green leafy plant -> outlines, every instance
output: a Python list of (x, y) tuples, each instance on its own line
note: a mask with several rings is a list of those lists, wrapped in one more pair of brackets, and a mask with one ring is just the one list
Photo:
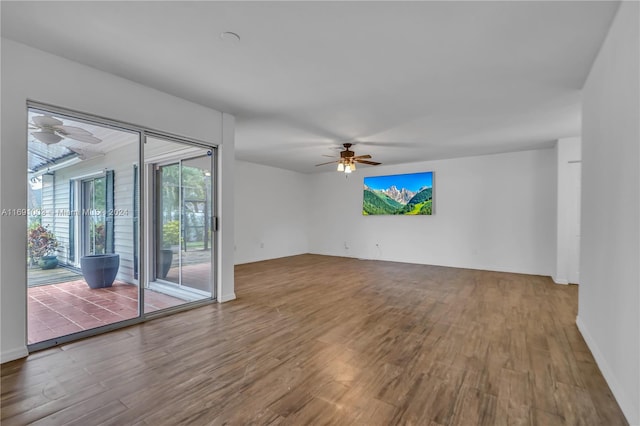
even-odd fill
[(163, 247), (169, 247), (173, 245), (176, 245), (180, 243), (180, 228), (179, 221), (176, 220), (165, 223), (163, 227)]
[(43, 256), (48, 256), (55, 255), (58, 244), (57, 239), (53, 233), (39, 223), (33, 223), (28, 230), (28, 253), (32, 263), (33, 264), (37, 263)]

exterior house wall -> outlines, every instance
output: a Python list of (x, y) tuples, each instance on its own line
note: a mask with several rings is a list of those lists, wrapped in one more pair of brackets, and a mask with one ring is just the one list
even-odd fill
[[(43, 190), (42, 202), (43, 206), (42, 211), (49, 213), (42, 218), (42, 223), (54, 232), (59, 242), (59, 251), (58, 258), (63, 263), (79, 267), (82, 253), (79, 252), (81, 235), (79, 228), (84, 216), (82, 207), (78, 204), (72, 207), (69, 203), (70, 181), (81, 181), (85, 178), (110, 169), (114, 172), (114, 210), (124, 213), (114, 215), (114, 252), (120, 255), (120, 267), (117, 279), (130, 283), (135, 282), (134, 275), (134, 248), (133, 237), (134, 215), (134, 167), (138, 154), (138, 143), (131, 143), (108, 153), (104, 156), (91, 159), (54, 171), (52, 177), (53, 184), (51, 189)], [(76, 230), (76, 242), (72, 245), (70, 239), (69, 216), (65, 213), (70, 210), (75, 214)], [(80, 187), (76, 186), (76, 201), (80, 199)], [(69, 259), (72, 247), (76, 253), (73, 260)], [(130, 161), (122, 161), (123, 157)]]

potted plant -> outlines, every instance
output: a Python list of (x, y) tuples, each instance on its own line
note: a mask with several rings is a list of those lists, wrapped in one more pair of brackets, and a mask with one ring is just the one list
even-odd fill
[(58, 264), (56, 250), (58, 246), (58, 241), (54, 234), (45, 227), (39, 223), (35, 223), (29, 227), (28, 234), (28, 253), (30, 258), (31, 266), (37, 264), (43, 269), (54, 269)]
[(179, 221), (175, 220), (167, 222), (163, 226), (162, 250), (160, 250), (158, 262), (160, 266), (160, 270), (159, 272), (160, 278), (165, 278), (170, 270), (173, 258), (173, 251), (171, 246), (179, 244), (180, 241), (179, 234), (180, 236)]

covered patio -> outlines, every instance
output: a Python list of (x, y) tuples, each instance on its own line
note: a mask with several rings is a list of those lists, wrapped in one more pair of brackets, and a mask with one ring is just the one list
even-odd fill
[[(138, 317), (138, 286), (116, 280), (111, 288), (90, 289), (81, 275), (68, 268), (59, 267), (53, 270), (46, 271), (38, 269), (28, 270), (30, 284), (27, 291), (28, 307), (28, 344), (44, 341), (49, 339)], [(144, 312), (147, 313), (183, 304), (184, 300), (146, 289), (145, 294)]]
[[(27, 262), (28, 344), (51, 341), (59, 337), (136, 318), (142, 313), (154, 312), (194, 301), (212, 298), (212, 203), (213, 154), (211, 150), (157, 137), (146, 138), (145, 159), (139, 158), (140, 135), (137, 131), (61, 111), (50, 111), (47, 106), (34, 105), (28, 109), (28, 195)], [(117, 256), (113, 286), (90, 289), (79, 270), (90, 256)], [(154, 198), (145, 220), (157, 225), (146, 230), (150, 242), (144, 254), (140, 248), (141, 177), (147, 178), (145, 189)], [(144, 304), (139, 307), (140, 287), (144, 288)], [(138, 274), (143, 267), (149, 273)]]

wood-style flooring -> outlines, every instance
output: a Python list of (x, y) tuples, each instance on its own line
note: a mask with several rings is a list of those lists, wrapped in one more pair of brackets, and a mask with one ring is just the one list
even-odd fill
[(311, 255), (305, 255), (236, 266), (236, 301), (210, 305), (33, 354), (26, 359), (4, 364), (1, 371), (1, 425), (114, 425), (333, 424), (356, 425), (623, 425), (627, 423), (575, 325), (578, 287), (556, 285), (546, 277)]

